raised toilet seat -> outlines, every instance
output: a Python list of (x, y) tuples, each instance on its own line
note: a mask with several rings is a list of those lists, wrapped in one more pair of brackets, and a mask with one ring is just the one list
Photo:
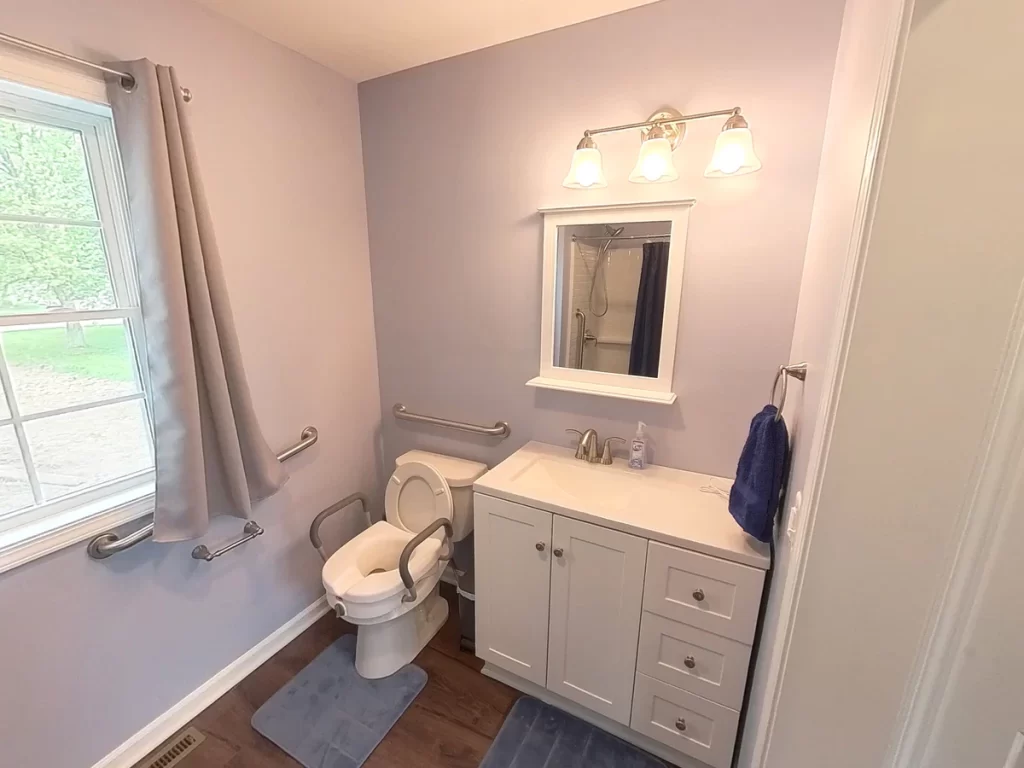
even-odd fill
[(448, 604), (438, 593), (438, 583), (450, 554), (451, 542), (446, 547), (444, 529), (439, 530), (416, 547), (409, 560), (409, 570), (415, 586), (415, 599), (407, 601), (402, 598), (411, 597), (399, 574), (399, 559), (405, 546), (437, 519), (453, 520), (453, 497), (447, 482), (438, 469), (423, 461), (404, 461), (390, 478), (385, 494), (385, 520), (376, 523), (341, 547), (324, 565), (322, 576), (328, 602), (345, 621), (358, 625), (355, 669), (365, 678), (387, 677), (412, 660), (447, 620)]

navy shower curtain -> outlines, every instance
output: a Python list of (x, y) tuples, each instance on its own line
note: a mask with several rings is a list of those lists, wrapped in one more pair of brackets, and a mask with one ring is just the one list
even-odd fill
[(650, 377), (658, 377), (661, 340), (667, 280), (669, 242), (648, 242), (643, 245), (643, 260), (641, 270), (630, 351), (629, 374)]

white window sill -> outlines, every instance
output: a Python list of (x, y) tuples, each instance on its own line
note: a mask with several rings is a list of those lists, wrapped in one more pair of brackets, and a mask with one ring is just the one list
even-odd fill
[(151, 481), (92, 502), (48, 516), (41, 520), (31, 522), (0, 533), (0, 574), (62, 549), (79, 543), (124, 524), (152, 514), (154, 506), (154, 489)]

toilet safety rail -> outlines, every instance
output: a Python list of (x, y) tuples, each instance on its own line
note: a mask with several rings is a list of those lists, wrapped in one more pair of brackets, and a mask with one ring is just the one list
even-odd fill
[[(125, 550), (153, 536), (154, 525), (151, 523), (122, 538), (114, 532), (110, 531), (99, 534), (90, 541), (87, 547), (87, 552), (90, 558), (100, 560)], [(278, 460), (283, 462), (291, 458), (315, 444), (318, 439), (318, 430), (312, 426), (307, 426), (301, 433), (299, 442), (283, 451), (277, 455)], [(234, 544), (231, 548), (248, 540), (251, 536)], [(213, 557), (223, 553), (226, 549), (218, 553), (214, 553)], [(198, 559), (208, 559), (201, 555)], [(193, 557), (197, 556), (193, 550)]]
[(489, 427), (408, 412), (404, 404), (398, 403), (393, 406), (392, 412), (396, 419), (439, 426), (476, 434), (498, 437), (503, 439), (508, 437), (511, 431), (507, 421), (497, 421), (493, 427)]
[(439, 558), (440, 563), (446, 562), (451, 559), (453, 552), (453, 547), (451, 539), (453, 535), (453, 528), (451, 522), (445, 518), (438, 518), (407, 543), (400, 556), (398, 570), (403, 583), (409, 593), (402, 598), (403, 603), (417, 601), (417, 592), (414, 580), (409, 569), (409, 561), (415, 549), (440, 528), (444, 528), (446, 550), (444, 555)]
[(367, 496), (358, 492), (349, 495), (317, 514), (310, 525), (309, 534), (310, 541), (325, 563), (330, 557), (325, 550), (320, 534), (320, 527), (326, 519), (357, 501), (361, 503), (366, 519), (367, 527), (371, 526), (373, 522), (370, 516)]

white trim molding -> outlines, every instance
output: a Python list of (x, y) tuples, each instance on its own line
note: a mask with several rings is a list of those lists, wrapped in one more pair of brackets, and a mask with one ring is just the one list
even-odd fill
[(768, 666), (764, 697), (768, 702), (755, 726), (755, 741), (748, 761), (740, 768), (766, 768), (769, 764), (771, 742), (784, 682), (814, 528), (822, 479), (824, 475), (850, 342), (873, 216), (876, 208), (880, 178), (906, 41), (909, 33), (914, 0), (881, 0), (889, 3), (886, 16), (875, 25), (882, 28), (885, 40), (877, 66), (878, 73), (859, 189), (846, 249), (834, 331), (827, 360), (821, 370), (811, 373), (821, 377), (822, 389), (813, 432), (809, 463), (804, 488), (790, 488), (793, 498), (799, 490), (803, 499), (800, 523), (792, 541), (792, 563), (784, 581), (771, 587), (783, 591), (777, 630), (781, 637), (770, 657), (758, 659), (758, 664)]
[(325, 597), (321, 597), (270, 635), (209, 679), (92, 766), (92, 768), (131, 768), (181, 729), (199, 714), (297, 637), (330, 610)]
[(952, 556), (945, 587), (929, 621), (929, 629), (920, 649), (901, 712), (900, 729), (886, 764), (895, 768), (913, 768), (929, 764), (934, 747), (934, 727), (938, 725), (956, 681), (957, 660), (963, 658), (984, 590), (986, 573), (1011, 516), (1018, 514), (1024, 501), (1024, 290), (1021, 286), (983, 445), (973, 476), (972, 487), (959, 518), (953, 540), (959, 544)]
[(39, 558), (84, 541), (104, 532), (152, 514), (154, 509), (154, 493), (152, 479), (141, 484), (89, 503), (47, 516), (0, 533), (0, 573), (13, 569)]

